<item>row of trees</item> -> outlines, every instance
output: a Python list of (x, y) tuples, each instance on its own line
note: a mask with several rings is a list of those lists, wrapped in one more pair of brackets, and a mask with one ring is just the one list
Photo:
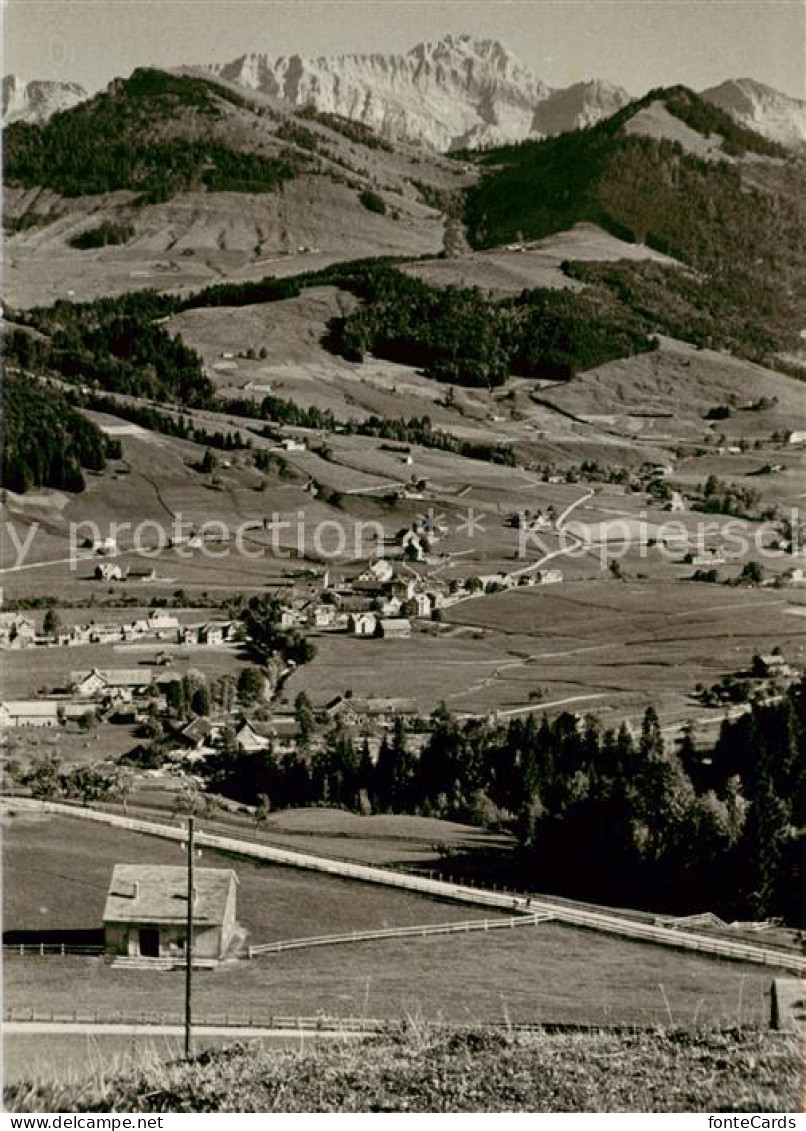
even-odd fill
[(337, 724), (312, 755), (302, 749), (282, 755), (241, 753), (231, 745), (205, 764), (209, 789), (248, 803), (283, 807), (317, 804), (338, 805), (364, 812), (415, 812), (477, 822), (514, 831), (520, 846), (513, 865), (519, 882), (534, 890), (551, 890), (580, 897), (687, 912), (709, 908), (733, 918), (780, 915), (802, 926), (806, 920), (806, 680), (773, 704), (755, 705), (747, 715), (724, 724), (715, 747), (700, 750), (688, 733), (675, 751), (664, 742), (655, 710), (646, 711), (640, 733), (603, 728), (596, 718), (514, 719), (505, 727), (474, 721), (461, 724), (442, 706), (431, 715), (429, 740), (418, 755), (411, 750), (403, 722), (398, 719), (374, 761), (366, 744)]

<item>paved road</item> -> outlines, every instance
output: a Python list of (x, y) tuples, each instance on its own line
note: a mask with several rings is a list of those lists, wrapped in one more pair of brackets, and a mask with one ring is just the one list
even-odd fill
[[(97, 1038), (104, 1036), (161, 1037), (184, 1037), (184, 1027), (180, 1024), (159, 1024), (116, 1022), (51, 1021), (3, 1021), (3, 1036), (24, 1036), (29, 1037), (47, 1035), (65, 1036), (86, 1034)], [(309, 1023), (300, 1027), (275, 1028), (243, 1025), (193, 1025), (193, 1033), (196, 1038), (225, 1037), (233, 1039), (256, 1038), (288, 1038), (300, 1035), (306, 1038), (342, 1040), (346, 1037), (357, 1038), (367, 1035), (365, 1033), (336, 1029), (320, 1029)]]

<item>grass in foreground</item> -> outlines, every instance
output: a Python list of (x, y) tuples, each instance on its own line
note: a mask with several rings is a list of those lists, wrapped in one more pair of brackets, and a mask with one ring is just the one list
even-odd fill
[(100, 1074), (66, 1084), (18, 1084), (6, 1090), (7, 1111), (243, 1112), (461, 1112), (516, 1111), (537, 1112), (584, 1111), (798, 1111), (802, 1062), (796, 1041), (756, 1029), (614, 1033), (512, 1035), (480, 1031), (460, 1032), (410, 1026), (395, 1028), (370, 1043), (312, 1045), (299, 1052), (266, 1048), (256, 1043), (206, 1051), (189, 1063), (144, 1063), (133, 1072), (107, 1079)]

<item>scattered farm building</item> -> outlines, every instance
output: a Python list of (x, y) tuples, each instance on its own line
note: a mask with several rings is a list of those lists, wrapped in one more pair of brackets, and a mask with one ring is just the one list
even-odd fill
[(205, 716), (200, 716), (193, 719), (180, 730), (178, 736), (185, 746), (193, 750), (202, 750), (214, 736), (214, 724)]
[(34, 644), (36, 635), (35, 623), (32, 619), (13, 612), (11, 613), (0, 613), (0, 648), (20, 648), (29, 646)]
[(404, 604), (403, 610), (407, 616), (423, 618), (430, 617), (432, 610), (432, 598), (426, 593), (417, 593)]
[(52, 700), (37, 700), (9, 700), (0, 702), (0, 727), (55, 727), (59, 725), (58, 704)]
[(97, 564), (94, 569), (93, 576), (95, 580), (104, 581), (119, 581), (123, 579), (124, 573), (121, 565), (111, 562)]
[[(171, 958), (181, 959), (184, 955), (187, 935), (187, 869), (183, 866), (168, 866), (119, 864), (114, 868), (103, 914), (106, 949), (120, 956), (160, 959)], [(194, 874), (193, 905), (194, 930), (192, 946), (194, 958), (218, 961), (226, 955), (235, 938), (237, 877), (231, 869), (199, 868)]]
[(394, 639), (399, 639), (406, 638), (411, 636), (412, 627), (410, 621), (406, 618), (382, 618), (380, 621), (380, 633), (383, 638)]
[(83, 698), (89, 698), (113, 691), (125, 691), (134, 694), (145, 694), (152, 682), (152, 672), (150, 668), (136, 669), (112, 669), (104, 670), (93, 668), (88, 671), (75, 671), (71, 673), (70, 683), (77, 695)]
[(239, 749), (246, 753), (257, 753), (269, 749), (272, 744), (272, 736), (270, 728), (264, 725), (247, 720), (236, 730), (235, 740)]

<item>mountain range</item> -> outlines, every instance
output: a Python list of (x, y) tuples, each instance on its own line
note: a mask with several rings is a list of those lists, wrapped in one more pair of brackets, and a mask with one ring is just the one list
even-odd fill
[(91, 97), (85, 88), (75, 83), (68, 83), (46, 80), (34, 80), (26, 82), (15, 75), (5, 75), (2, 84), (2, 114), (4, 123), (22, 122), (43, 123), (54, 113), (71, 108)]
[[(387, 139), (416, 141), (438, 151), (489, 147), (529, 139), (538, 139), (593, 124), (615, 113), (633, 97), (623, 88), (598, 79), (552, 90), (501, 43), (459, 35), (417, 45), (405, 54), (362, 54), (314, 57), (249, 53), (226, 63), (187, 66), (179, 71), (214, 78), (233, 87), (253, 91), (291, 109), (310, 108), (361, 123)], [(773, 140), (792, 147), (806, 144), (806, 103), (750, 79), (728, 80), (703, 92), (703, 97), (728, 112), (734, 119)], [(7, 75), (3, 84), (3, 113), (5, 121), (45, 121), (52, 113), (67, 108), (88, 97), (78, 84), (34, 81), (26, 83)]]

